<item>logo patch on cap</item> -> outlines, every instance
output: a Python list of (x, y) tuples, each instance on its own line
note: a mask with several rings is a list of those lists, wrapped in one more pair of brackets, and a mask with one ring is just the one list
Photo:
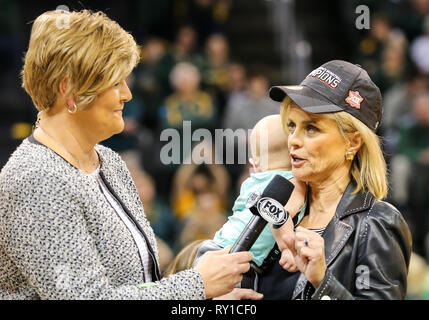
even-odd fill
[(311, 72), (307, 77), (315, 78), (316, 79), (320, 81), (332, 89), (336, 89), (341, 82), (342, 80), (338, 75), (324, 67), (319, 67)]
[(345, 98), (345, 101), (352, 107), (358, 109), (360, 109), (360, 103), (365, 99), (361, 97), (358, 91), (355, 91), (349, 90), (349, 94), (347, 98)]

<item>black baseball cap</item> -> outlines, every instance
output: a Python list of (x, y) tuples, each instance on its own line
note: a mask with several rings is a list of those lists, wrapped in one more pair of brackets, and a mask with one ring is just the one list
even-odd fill
[(294, 103), (304, 110), (311, 113), (329, 113), (343, 111), (347, 112), (358, 119), (373, 131), (377, 129), (380, 123), (382, 115), (382, 100), (380, 90), (371, 80), (367, 72), (358, 65), (340, 60), (334, 60), (326, 63), (314, 70), (297, 86), (275, 86), (269, 89), (270, 98), (278, 102), (282, 102), (286, 96), (290, 97)]

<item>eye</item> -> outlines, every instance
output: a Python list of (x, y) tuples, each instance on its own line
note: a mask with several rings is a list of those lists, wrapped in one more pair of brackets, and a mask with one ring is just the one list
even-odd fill
[(312, 125), (308, 125), (306, 128), (306, 131), (309, 133), (315, 133), (319, 131), (320, 130), (316, 127)]
[(296, 126), (293, 122), (294, 121), (289, 121), (287, 125), (288, 130), (291, 132), (292, 132), (294, 131)]

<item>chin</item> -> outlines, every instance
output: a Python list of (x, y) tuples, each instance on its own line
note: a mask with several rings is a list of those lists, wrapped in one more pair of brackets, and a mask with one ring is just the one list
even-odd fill
[(301, 181), (307, 181), (308, 176), (309, 178), (309, 173), (304, 171), (305, 170), (292, 168), (292, 173), (295, 178)]
[(122, 118), (121, 117), (120, 121), (115, 121), (115, 123), (113, 127), (112, 125), (113, 129), (113, 131), (112, 135), (121, 133), (124, 129), (124, 122)]

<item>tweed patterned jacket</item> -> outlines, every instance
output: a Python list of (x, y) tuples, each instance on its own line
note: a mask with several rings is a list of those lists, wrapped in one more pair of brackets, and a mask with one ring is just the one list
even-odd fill
[[(0, 299), (155, 299), (176, 299), (180, 300), (205, 299), (204, 286), (201, 276), (195, 269), (187, 270), (163, 279), (155, 281), (155, 285), (141, 289), (136, 286), (144, 282), (143, 268), (138, 249), (128, 229), (100, 191), (98, 183), (95, 179), (85, 175), (47, 147), (38, 143), (31, 137), (23, 141), (0, 172)], [(146, 217), (134, 183), (126, 166), (118, 154), (103, 146), (97, 144), (96, 149), (101, 161), (100, 173), (111, 190), (119, 199), (143, 231), (155, 261), (156, 271), (158, 270), (158, 254), (155, 236)]]

